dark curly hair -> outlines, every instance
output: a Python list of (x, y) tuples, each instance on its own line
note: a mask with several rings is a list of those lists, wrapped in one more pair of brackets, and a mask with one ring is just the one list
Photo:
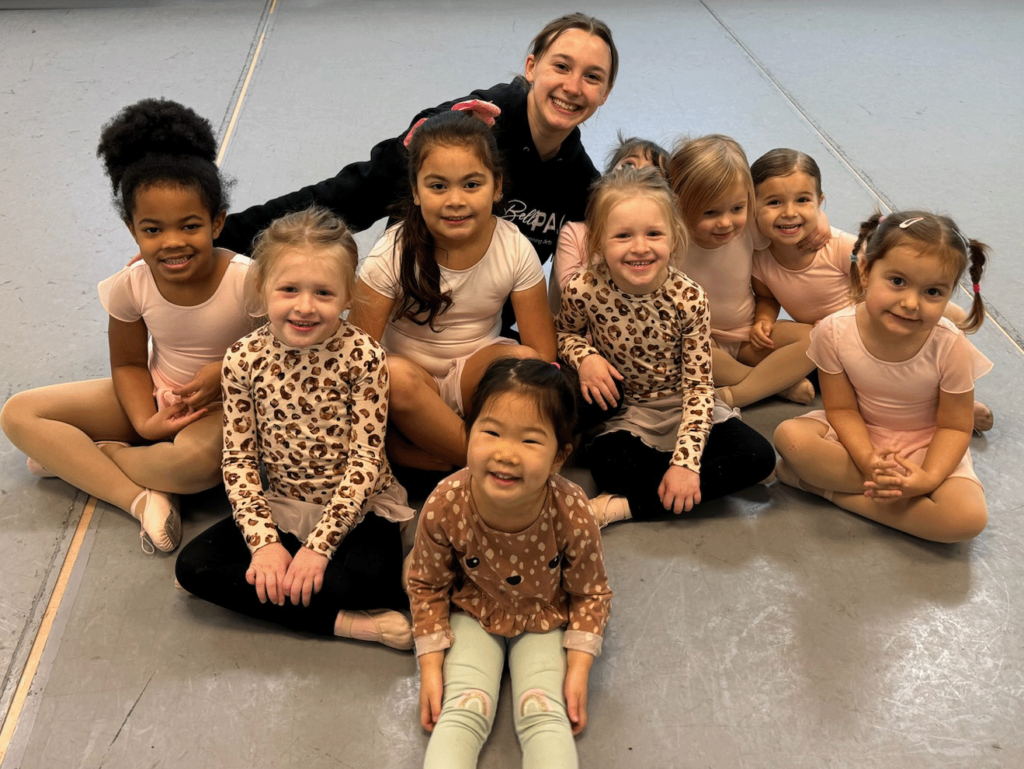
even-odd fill
[(227, 208), (226, 186), (216, 165), (217, 143), (210, 122), (177, 102), (163, 99), (145, 99), (124, 108), (103, 127), (97, 151), (112, 185), (115, 206), (123, 217), (130, 220), (134, 210), (137, 190), (157, 184), (166, 184), (195, 190), (212, 218)]

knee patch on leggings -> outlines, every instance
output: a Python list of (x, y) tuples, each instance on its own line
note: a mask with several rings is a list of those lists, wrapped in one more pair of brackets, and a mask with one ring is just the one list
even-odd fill
[(538, 689), (529, 689), (522, 694), (520, 698), (518, 708), (520, 717), (527, 716), (542, 712), (550, 712), (554, 709), (552, 704), (546, 693), (542, 690)]
[(470, 710), (484, 717), (489, 717), (491, 708), (491, 700), (488, 694), (484, 691), (477, 689), (471, 689), (464, 692), (453, 705), (453, 708), (458, 709)]

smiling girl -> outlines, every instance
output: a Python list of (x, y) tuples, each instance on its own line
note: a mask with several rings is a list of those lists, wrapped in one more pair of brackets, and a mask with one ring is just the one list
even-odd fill
[(506, 656), (511, 675), (515, 723), (526, 767), (576, 768), (578, 761), (573, 736), (586, 728), (589, 671), (601, 648), (612, 599), (604, 566), (600, 534), (583, 491), (557, 473), (571, 451), (576, 398), (565, 376), (557, 367), (541, 361), (504, 359), (491, 365), (481, 380), (477, 397), (467, 417), (469, 440), (468, 466), (441, 483), (424, 504), (411, 557), (409, 591), (420, 670), (420, 721), (432, 735), (425, 758), (424, 769), (471, 769), (492, 728)]
[[(260, 236), (246, 295), (252, 313), (269, 318), (266, 325), (233, 344), (224, 358), (223, 379), (225, 398), (223, 477), (234, 515), (208, 529), (183, 548), (176, 565), (176, 576), (183, 589), (226, 608), (298, 630), (379, 642), (402, 650), (411, 647), (411, 626), (399, 610), (407, 606), (400, 584), (402, 549), (398, 522), (412, 517), (403, 489), (393, 478), (384, 451), (389, 382), (384, 353), (372, 339), (340, 317), (351, 297), (357, 256), (354, 238), (340, 219), (323, 210), (312, 209), (282, 217)], [(260, 467), (266, 469), (267, 487), (261, 481)]]
[[(556, 345), (552, 318), (547, 305), (543, 270), (531, 244), (512, 224), (493, 215), (494, 206), (502, 198), (503, 180), (493, 133), (479, 120), (457, 111), (434, 115), (418, 127), (409, 145), (409, 180), (412, 196), (401, 222), (388, 230), (373, 248), (361, 270), (350, 320), (385, 346), (392, 374), (391, 417), (396, 430), (389, 434), (389, 453), (397, 465), (447, 471), (466, 464), (466, 438), (462, 418), (470, 407), (478, 381), (489, 364), (499, 357), (537, 357), (554, 362)], [(502, 306), (510, 300), (523, 344), (501, 335)]]
[(686, 247), (687, 235), (676, 211), (666, 180), (655, 168), (625, 168), (605, 176), (595, 190), (587, 212), (589, 267), (568, 280), (556, 324), (560, 356), (578, 370), (583, 400), (605, 406), (616, 401), (617, 380), (621, 380), (624, 410), (609, 419), (587, 449), (592, 473), (603, 494), (592, 500), (600, 525), (629, 518), (648, 519), (678, 516), (705, 502), (754, 484), (770, 475), (775, 457), (770, 443), (736, 417), (712, 423), (714, 393), (711, 376), (710, 315), (704, 289), (670, 265), (671, 254)]
[(51, 386), (18, 394), (5, 404), (1, 423), (10, 440), (29, 456), (28, 469), (40, 477), (57, 477), (125, 511), (140, 521), (143, 551), (173, 551), (182, 537), (176, 494), (196, 493), (220, 483), (221, 410), (220, 362), (227, 347), (250, 328), (241, 290), (250, 260), (213, 247), (213, 241), (223, 224), (227, 202), (215, 160), (217, 145), (209, 122), (176, 102), (148, 99), (125, 108), (104, 128), (97, 154), (103, 159), (122, 219), (140, 248), (141, 260), (99, 284), (100, 300), (108, 314), (111, 378)]
[[(679, 208), (692, 239), (680, 262), (682, 271), (706, 290), (711, 311), (715, 382), (722, 398), (731, 406), (743, 406), (775, 394), (799, 403), (809, 403), (814, 397), (813, 385), (805, 378), (813, 368), (806, 356), (808, 328), (792, 324), (777, 324), (766, 338), (752, 341), (751, 332), (758, 317), (758, 308), (751, 284), (754, 249), (766, 247), (768, 241), (759, 233), (751, 210), (755, 199), (748, 161), (740, 145), (731, 137), (716, 134), (682, 141), (669, 161), (669, 175)], [(800, 246), (815, 248), (828, 236), (828, 222), (822, 213), (818, 231), (802, 235)]]
[[(974, 381), (993, 366), (968, 340), (962, 330), (975, 331), (985, 318), (979, 283), (987, 257), (985, 244), (966, 238), (950, 218), (917, 210), (874, 216), (862, 224), (855, 251), (863, 255), (851, 273), (859, 302), (825, 318), (812, 330), (809, 355), (818, 366), (824, 409), (783, 422), (774, 432), (779, 455), (778, 478), (782, 482), (822, 496), (849, 511), (921, 538), (944, 542), (957, 542), (976, 536), (988, 522), (983, 488), (973, 469), (968, 447), (973, 424)], [(960, 328), (942, 316), (961, 274), (968, 269), (975, 294), (970, 313)]]

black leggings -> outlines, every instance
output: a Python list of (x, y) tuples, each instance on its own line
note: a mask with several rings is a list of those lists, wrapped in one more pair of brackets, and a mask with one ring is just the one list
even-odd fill
[[(675, 514), (666, 510), (659, 499), (658, 488), (669, 466), (672, 455), (647, 446), (641, 439), (624, 430), (600, 435), (590, 445), (588, 454), (593, 477), (603, 492), (626, 496), (632, 517), (638, 520), (673, 518)], [(702, 504), (756, 484), (770, 475), (776, 463), (775, 452), (770, 442), (737, 417), (713, 426), (701, 459), (700, 488)], [(697, 505), (690, 514), (699, 514), (701, 506)]]
[[(385, 608), (408, 610), (408, 601), (400, 584), (403, 554), (399, 525), (368, 512), (365, 517), (344, 539), (327, 566), (320, 591), (312, 596), (309, 606), (293, 605), (287, 598), (284, 606), (259, 602), (255, 587), (246, 582), (245, 575), (251, 561), (250, 551), (231, 516), (215, 524), (183, 547), (176, 561), (175, 572), (177, 580), (185, 590), (212, 603), (248, 616), (273, 622), (292, 629), (324, 635), (333, 635), (337, 615), (342, 608), (355, 610)], [(293, 556), (303, 544), (292, 534), (281, 532), (281, 543)]]

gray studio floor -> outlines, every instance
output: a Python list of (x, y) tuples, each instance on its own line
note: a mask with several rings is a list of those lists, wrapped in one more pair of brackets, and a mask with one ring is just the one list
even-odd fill
[[(521, 68), (529, 39), (550, 18), (579, 6), (611, 23), (623, 57), (620, 78), (606, 106), (584, 127), (584, 142), (600, 165), (620, 129), (670, 144), (679, 134), (730, 133), (753, 158), (778, 145), (809, 151), (822, 165), (829, 220), (848, 231), (876, 205), (948, 210), (970, 236), (990, 242), (994, 257), (982, 286), (992, 317), (974, 340), (996, 366), (977, 388), (996, 413), (996, 428), (971, 446), (989, 497), (990, 526), (975, 542), (954, 547), (927, 544), (850, 516), (813, 497), (776, 485), (708, 505), (705, 519), (612, 527), (604, 540), (615, 599), (606, 645), (590, 681), (590, 726), (578, 743), (583, 767), (1024, 767), (1024, 539), (1020, 384), (1024, 379), (1020, 191), (1024, 9), (1016, 0), (838, 3), (732, 0), (584, 4), (322, 0), (185, 0), (1, 3), (0, 51), (0, 327), (4, 340), (0, 401), (23, 388), (106, 375), (106, 321), (94, 287), (134, 254), (134, 245), (113, 212), (94, 151), (100, 126), (122, 106), (148, 95), (177, 98), (211, 119), (223, 139), (232, 128), (224, 163), (238, 208), (325, 177), (401, 130), (418, 109), (508, 79)], [(43, 644), (32, 645), (87, 500), (61, 482), (30, 477), (22, 456), (0, 436), (0, 714), (14, 703), (1, 746), (4, 769), (183, 767), (241, 768), (417, 767), (428, 739), (418, 725), (418, 677), (412, 655), (360, 643), (306, 638), (227, 614), (173, 589), (173, 558), (144, 556), (134, 520), (100, 503), (89, 522)], [(479, 765), (501, 769), (520, 765), (506, 701)], [(186, 500), (186, 540), (228, 511), (222, 494)], [(747, 421), (766, 433), (800, 408), (775, 401), (745, 410)], [(25, 696), (15, 697), (28, 661), (36, 671)], [(359, 239), (368, 247), (380, 226)]]

